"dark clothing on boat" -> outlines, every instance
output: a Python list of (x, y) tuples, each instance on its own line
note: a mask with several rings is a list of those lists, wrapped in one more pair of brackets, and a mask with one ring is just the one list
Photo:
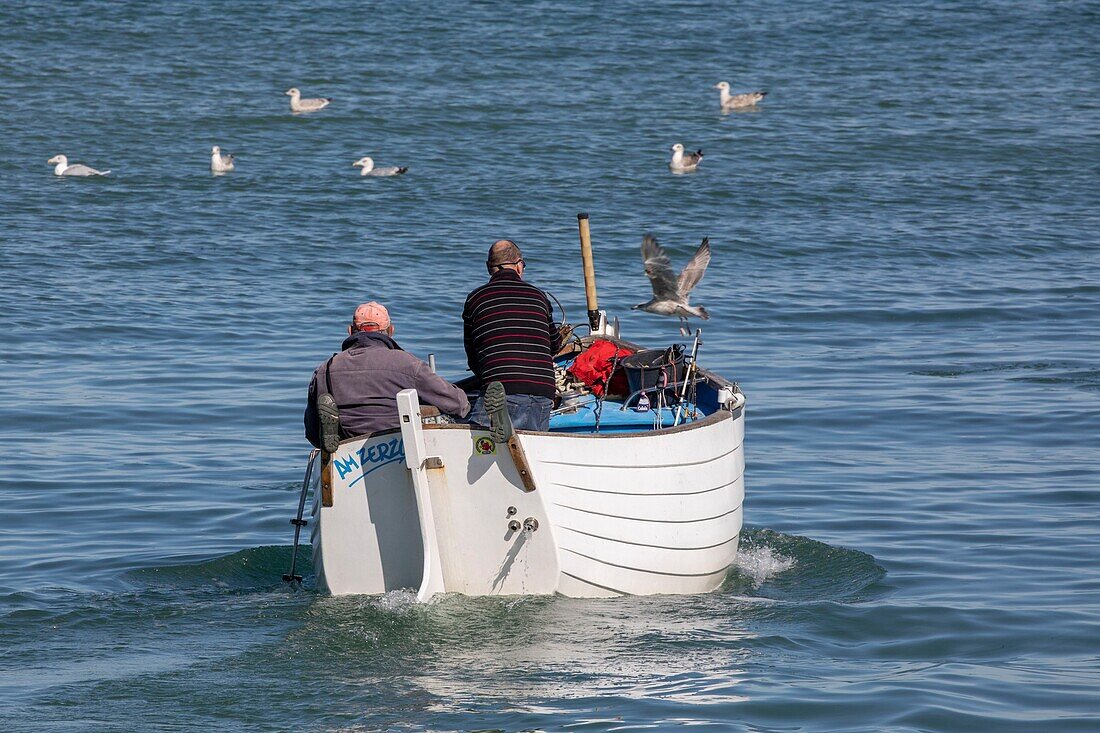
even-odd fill
[(417, 390), (420, 403), (436, 407), (443, 413), (463, 417), (469, 410), (469, 401), (462, 390), (433, 373), (426, 364), (404, 350), (385, 333), (359, 331), (346, 338), (340, 352), (318, 366), (310, 384), (305, 419), (306, 438), (316, 447), (321, 445), (320, 424), (316, 409), (318, 394), (331, 393), (340, 411), (340, 437), (344, 439), (399, 426), (396, 393), (409, 387)]
[(493, 381), (501, 381), (508, 395), (533, 395), (552, 399), (556, 395), (553, 356), (561, 349), (561, 336), (552, 318), (552, 308), (546, 295), (538, 288), (525, 282), (517, 272), (503, 268), (493, 274), (488, 282), (470, 293), (465, 302), (463, 313), (464, 343), (469, 365), (481, 387)]
[[(550, 398), (532, 395), (506, 395), (507, 409), (514, 428), (519, 430), (548, 431), (553, 402)], [(490, 423), (484, 407), (483, 395), (479, 394), (472, 405), (471, 410), (466, 422), (488, 427)]]

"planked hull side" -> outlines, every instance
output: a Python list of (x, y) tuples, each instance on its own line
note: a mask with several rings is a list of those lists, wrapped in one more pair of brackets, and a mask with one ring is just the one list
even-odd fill
[(744, 490), (743, 416), (738, 417), (678, 433), (649, 433), (619, 438), (560, 441), (532, 435), (529, 454), (534, 457), (532, 468), (553, 527), (561, 568), (558, 591), (571, 596), (595, 596), (709, 592), (720, 586), (736, 556), (741, 525)]
[[(506, 448), (483, 453), (487, 432), (463, 426), (425, 426), (423, 433), (427, 455), (438, 457), (441, 466), (428, 471), (434, 521), (446, 591), (471, 595), (560, 594), (577, 597), (710, 592), (720, 586), (737, 554), (744, 492), (743, 411), (739, 408), (681, 428), (624, 435), (602, 436), (550, 433), (520, 434), (537, 490), (526, 493)], [(417, 505), (399, 434), (385, 433), (344, 442), (333, 458), (333, 506), (324, 506), (315, 490), (313, 533), (315, 572), (319, 589), (335, 594), (372, 594), (418, 586), (422, 573), (423, 552)], [(536, 529), (509, 529), (510, 521), (535, 520)]]

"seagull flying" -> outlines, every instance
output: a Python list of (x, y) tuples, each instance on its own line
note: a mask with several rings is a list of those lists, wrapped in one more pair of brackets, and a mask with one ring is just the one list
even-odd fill
[(669, 166), (670, 170), (674, 173), (681, 173), (694, 171), (702, 160), (703, 156), (702, 150), (700, 149), (693, 153), (685, 153), (683, 144), (677, 143), (672, 146), (673, 154)]
[(768, 91), (757, 91), (730, 95), (730, 86), (728, 82), (722, 81), (713, 87), (720, 90), (720, 104), (723, 111), (752, 108), (767, 95)]
[(111, 171), (101, 171), (94, 169), (82, 164), (69, 165), (66, 155), (56, 155), (46, 162), (51, 165), (55, 165), (54, 172), (55, 176), (69, 176), (80, 177), (103, 176), (108, 175)]
[(361, 176), (391, 176), (402, 175), (408, 171), (408, 167), (398, 167), (394, 166), (384, 167), (376, 167), (372, 158), (368, 156), (360, 159), (351, 165), (354, 167), (361, 167)]
[(295, 113), (317, 111), (327, 106), (333, 100), (330, 98), (302, 98), (299, 89), (295, 88), (291, 88), (284, 93), (291, 97), (290, 102), (291, 111)]
[(234, 170), (235, 167), (234, 162), (235, 156), (231, 154), (222, 154), (219, 146), (213, 146), (212, 149), (210, 169), (213, 173), (218, 174)]
[(709, 314), (704, 307), (688, 305), (690, 292), (702, 278), (711, 258), (709, 237), (705, 238), (687, 265), (677, 278), (672, 268), (668, 255), (652, 235), (646, 234), (643, 238), (641, 249), (647, 275), (651, 281), (654, 297), (648, 302), (632, 306), (632, 310), (640, 310), (661, 315), (677, 316), (681, 322), (681, 335), (688, 336), (687, 319), (690, 315), (708, 321)]

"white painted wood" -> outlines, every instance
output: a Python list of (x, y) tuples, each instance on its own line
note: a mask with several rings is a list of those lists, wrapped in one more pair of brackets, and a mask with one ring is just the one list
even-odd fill
[(422, 577), (417, 596), (419, 601), (424, 602), (445, 589), (441, 563), (437, 529), (433, 509), (431, 490), (425, 464), (428, 457), (425, 446), (418, 395), (415, 389), (404, 389), (396, 395), (402, 438), (405, 449), (406, 466), (410, 471), (416, 500), (423, 553)]
[[(400, 436), (391, 433), (366, 440), (343, 443), (333, 457), (333, 463), (347, 468), (343, 475), (333, 466), (333, 507), (321, 507), (319, 492), (315, 489), (312, 529), (313, 558), (317, 587), (335, 595), (352, 594), (377, 594), (404, 588), (418, 588), (421, 582), (423, 561), (417, 508), (409, 471), (405, 467)], [(368, 452), (375, 456), (383, 449), (396, 453), (394, 460), (370, 462), (363, 468), (354, 468)]]
[(562, 573), (612, 592), (629, 595), (686, 594), (709, 592), (717, 589), (725, 578), (728, 566), (710, 574), (694, 575), (685, 573), (677, 575), (659, 574), (611, 565), (568, 553), (563, 553), (561, 560)]
[[(556, 479), (553, 483), (563, 491), (573, 490), (612, 495), (624, 504), (633, 501), (632, 497), (660, 496), (671, 494), (693, 494), (711, 491), (720, 484), (718, 476), (711, 477), (708, 471), (703, 470), (711, 484), (692, 486), (684, 486), (682, 477), (691, 473), (689, 465), (675, 466), (670, 471), (659, 471), (652, 467), (635, 481), (628, 483), (609, 481), (597, 471), (587, 471), (588, 467), (559, 463), (554, 471)], [(737, 477), (744, 473), (744, 457), (739, 445), (734, 448), (734, 465), (720, 464), (721, 470), (733, 472)], [(635, 465), (634, 469), (647, 467)]]
[(569, 528), (578, 532), (626, 542), (645, 543), (660, 547), (685, 548), (710, 546), (724, 542), (739, 531), (741, 507), (716, 507), (717, 514), (712, 518), (691, 522), (668, 522), (637, 520), (603, 515), (596, 515), (552, 503), (548, 512), (555, 527)]
[[(486, 431), (453, 425), (430, 425), (415, 429), (407, 429), (343, 443), (334, 458), (333, 507), (315, 507), (314, 556), (318, 586), (333, 593), (379, 593), (399, 587), (425, 587), (424, 543), (437, 558), (443, 591), (475, 595), (560, 593), (583, 598), (631, 594), (707, 592), (720, 586), (736, 556), (744, 499), (743, 413), (679, 430), (608, 436), (524, 432), (524, 446), (538, 489), (526, 493), (506, 447), (493, 445)], [(509, 521), (524, 522), (529, 516), (538, 522), (538, 530), (509, 530)], [(443, 466), (431, 469), (423, 463), (428, 455), (439, 459)], [(431, 507), (431, 521), (422, 522), (420, 506)], [(435, 527), (429, 539), (421, 529)]]
[(621, 597), (623, 593), (608, 589), (599, 587), (563, 572), (558, 587), (558, 592), (565, 596), (577, 598), (602, 598)]
[[(459, 427), (425, 426), (424, 435), (429, 452), (442, 458), (444, 468), (428, 471), (432, 478), (432, 501), (435, 512), (446, 590), (471, 595), (518, 595), (551, 593), (555, 591), (559, 569), (553, 532), (538, 492), (526, 492), (506, 446), (493, 444), (486, 431)], [(524, 530), (510, 531), (507, 527), (512, 519), (522, 524), (528, 518), (536, 519), (539, 528), (533, 532)], [(515, 515), (508, 516), (508, 507), (515, 507)], [(479, 453), (478, 444), (492, 453)]]
[(724, 543), (705, 547), (693, 548), (661, 547), (602, 538), (559, 527), (560, 550), (597, 562), (612, 565), (617, 565), (646, 572), (662, 574), (680, 574), (688, 568), (706, 573), (720, 571), (728, 567), (731, 555), (736, 552), (738, 535), (734, 534)]
[(716, 476), (710, 481), (720, 482), (717, 486), (704, 485), (702, 491), (689, 486), (678, 492), (633, 494), (604, 491), (594, 488), (578, 488), (555, 483), (552, 487), (556, 506), (562, 507), (597, 515), (647, 521), (676, 523), (704, 521), (715, 516), (716, 507), (728, 507), (737, 485), (738, 476), (728, 480), (726, 476)]
[(573, 444), (554, 435), (532, 435), (525, 439), (559, 545), (562, 576), (559, 586), (581, 592), (580, 583), (619, 593), (637, 594), (702, 592), (717, 589), (735, 558), (742, 521), (743, 486), (743, 413), (737, 417), (673, 432), (655, 431), (635, 435), (582, 439)]

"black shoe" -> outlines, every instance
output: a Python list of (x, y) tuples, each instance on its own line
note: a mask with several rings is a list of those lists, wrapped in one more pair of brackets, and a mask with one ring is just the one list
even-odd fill
[(502, 383), (493, 381), (487, 385), (483, 394), (483, 405), (490, 422), (490, 434), (494, 442), (498, 444), (506, 443), (515, 432), (507, 408), (506, 393)]
[(332, 395), (325, 393), (318, 396), (317, 403), (317, 409), (320, 425), (322, 447), (325, 452), (331, 454), (336, 452), (340, 443), (339, 410)]

